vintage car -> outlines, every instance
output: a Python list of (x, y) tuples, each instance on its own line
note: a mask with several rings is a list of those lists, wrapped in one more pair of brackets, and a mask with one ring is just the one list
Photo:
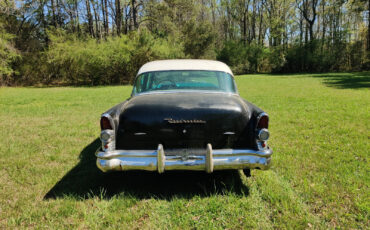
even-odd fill
[(206, 60), (162, 60), (147, 63), (141, 67), (134, 82), (132, 93), (130, 98), (103, 113), (100, 120), (102, 149), (96, 153), (98, 168), (104, 172), (111, 171), (140, 170), (156, 171), (160, 173), (170, 170), (202, 170), (211, 174), (214, 170), (243, 169), (249, 174), (250, 169), (268, 169), (271, 162), (272, 151), (267, 144), (269, 136), (268, 126), (269, 118), (267, 114), (259, 108), (239, 96), (232, 72), (228, 66), (222, 62)]

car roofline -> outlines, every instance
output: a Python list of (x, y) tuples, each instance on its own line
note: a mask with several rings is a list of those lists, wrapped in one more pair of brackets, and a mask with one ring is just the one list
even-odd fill
[(173, 59), (171, 60), (161, 60), (149, 62), (143, 65), (138, 71), (137, 75), (147, 72), (161, 71), (182, 70), (189, 70), (218, 71), (227, 73), (233, 76), (233, 74), (229, 66), (222, 62), (218, 61), (211, 60), (193, 59)]

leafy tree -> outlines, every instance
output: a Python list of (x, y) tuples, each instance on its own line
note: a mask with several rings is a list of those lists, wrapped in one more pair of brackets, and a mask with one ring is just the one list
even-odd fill
[(14, 37), (14, 36), (8, 33), (4, 32), (4, 30), (2, 25), (0, 22), (0, 85), (3, 84), (9, 84), (11, 81), (10, 77), (15, 73), (14, 67), (14, 63), (18, 60), (20, 56), (17, 51), (14, 47), (11, 42)]
[(198, 24), (194, 21), (186, 23), (183, 33), (184, 33), (184, 50), (186, 54), (193, 58), (200, 58), (205, 57), (207, 53), (212, 47), (216, 36), (213, 31), (210, 23), (206, 23)]
[(8, 85), (12, 81), (11, 77), (16, 73), (15, 67), (15, 63), (20, 57), (19, 53), (16, 49), (13, 44), (14, 35), (10, 33), (6, 30), (7, 20), (11, 12), (15, 10), (15, 6), (13, 1), (8, 1), (10, 2), (4, 1), (6, 2), (0, 2), (0, 11), (1, 9), (0, 16), (0, 85)]
[(0, 70), (1, 84), (117, 84), (129, 82), (141, 64), (149, 60), (175, 58), (198, 58), (219, 59), (229, 64), (235, 73), (266, 72), (311, 72), (334, 71), (357, 71), (370, 69), (370, 33), (369, 0), (330, 0), (326, 1), (306, 0), (149, 0), (19, 0), (16, 5), (14, 0), (2, 0), (0, 4)]

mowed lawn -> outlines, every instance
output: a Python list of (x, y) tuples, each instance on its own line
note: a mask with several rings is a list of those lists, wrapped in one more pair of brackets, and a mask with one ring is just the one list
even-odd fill
[(370, 166), (369, 162), (370, 144), (370, 73), (361, 73), (286, 75), (247, 75), (235, 77), (241, 96), (265, 110), (270, 116), (270, 146), (274, 149), (273, 166), (269, 171), (252, 170), (252, 176), (247, 178), (239, 171), (217, 172), (211, 175), (201, 172), (166, 172), (160, 176), (156, 173), (134, 172), (104, 174), (96, 169), (94, 153), (99, 147), (99, 122), (100, 114), (130, 96), (131, 86), (95, 87), (27, 88), (0, 88), (0, 228), (69, 228), (92, 229), (100, 228), (123, 229), (185, 229), (189, 228), (204, 229), (244, 229), (248, 228), (267, 229), (325, 229), (330, 228), (365, 229), (370, 227), (369, 215), (370, 209)]

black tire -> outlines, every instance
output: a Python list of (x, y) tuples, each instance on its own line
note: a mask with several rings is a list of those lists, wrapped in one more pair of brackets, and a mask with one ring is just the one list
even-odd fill
[(249, 169), (243, 169), (243, 173), (244, 173), (246, 177), (251, 177), (251, 170)]

